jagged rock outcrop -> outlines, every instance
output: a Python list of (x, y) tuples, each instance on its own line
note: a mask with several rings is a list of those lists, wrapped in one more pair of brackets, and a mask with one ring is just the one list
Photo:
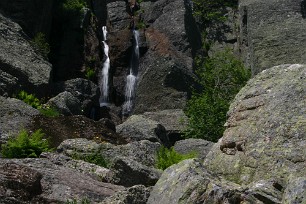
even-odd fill
[(222, 138), (215, 144), (207, 155), (203, 164), (195, 160), (186, 160), (165, 170), (160, 179), (154, 187), (147, 203), (216, 203), (220, 202), (237, 203), (305, 203), (305, 184), (306, 180), (305, 173), (305, 126), (305, 93), (306, 66), (298, 64), (276, 66), (262, 72), (249, 81), (245, 87), (240, 91), (231, 105), (228, 114), (227, 127)]
[(39, 32), (41, 32), (49, 36), (51, 28), (52, 22), (52, 13), (53, 7), (55, 0), (48, 0), (42, 1), (36, 0), (18, 1), (2, 0), (0, 3), (0, 12), (11, 19), (15, 22), (19, 24), (28, 35), (32, 37)]
[(116, 145), (108, 143), (97, 143), (93, 141), (82, 138), (77, 139), (69, 139), (62, 142), (58, 147), (58, 151), (66, 155), (70, 156), (75, 153), (80, 154), (84, 154), (92, 152), (100, 152), (103, 157), (112, 163), (116, 157), (126, 157), (130, 159), (138, 162), (146, 166), (151, 167), (155, 167), (156, 161), (156, 156), (157, 152), (161, 146), (158, 142), (152, 142), (145, 140), (132, 142), (127, 144), (120, 145)]
[[(262, 180), (252, 183), (246, 186), (241, 186), (223, 179), (206, 170), (200, 162), (196, 160), (185, 160), (176, 165), (174, 165), (165, 170), (157, 184), (154, 186), (147, 203), (149, 204), (162, 203), (173, 204), (182, 203), (186, 204), (203, 203), (230, 203), (234, 204), (239, 203), (283, 203), (282, 198), (283, 190), (279, 184), (273, 180), (267, 180), (269, 181)], [(298, 192), (304, 192), (301, 190), (296, 189), (290, 193), (290, 200), (293, 203), (303, 202), (303, 196), (300, 195), (296, 196)], [(303, 187), (305, 180), (299, 180), (299, 187)]]
[(18, 24), (0, 14), (0, 87), (0, 95), (11, 95), (21, 90), (24, 90), (30, 93), (33, 93), (39, 96), (44, 96), (48, 94), (47, 88), (50, 82), (52, 66), (33, 48), (29, 41), (29, 39)]
[(11, 98), (5, 98), (1, 96), (0, 97), (0, 145), (6, 142), (9, 136), (13, 136), (19, 133), (20, 130), (28, 125), (33, 117), (38, 115), (40, 114), (38, 110), (33, 108), (24, 102), (17, 99)]
[(284, 64), (305, 63), (306, 61), (306, 56), (304, 49), (306, 46), (306, 33), (305, 0), (272, 0), (268, 1), (256, 0), (247, 0), (245, 1), (240, 1), (239, 6), (240, 30), (240, 47), (246, 65), (251, 68), (253, 74), (256, 74), (263, 70), (276, 65)]
[[(145, 140), (131, 143), (124, 145), (113, 145), (109, 143), (99, 143), (85, 139), (80, 138), (78, 139), (74, 139), (66, 140), (61, 143), (57, 150), (58, 152), (68, 156), (72, 156), (81, 158), (85, 155), (92, 154), (99, 154), (108, 162), (110, 171), (102, 171), (102, 180), (112, 183), (129, 187), (140, 184), (147, 186), (153, 186), (157, 181), (161, 175), (161, 171), (155, 168), (155, 162), (157, 151), (160, 145)], [(79, 164), (77, 164), (79, 170), (80, 169)], [(95, 168), (91, 168), (95, 172)]]
[(304, 176), (305, 169), (306, 153), (304, 148), (306, 143), (305, 138), (306, 127), (305, 118), (305, 95), (306, 65), (293, 64), (276, 66), (262, 72), (248, 82), (246, 86), (239, 92), (230, 107), (228, 114), (227, 127), (222, 138), (215, 144), (205, 160), (205, 164), (208, 169), (234, 182), (247, 184), (259, 180), (273, 178), (280, 183), (287, 182), (288, 178)]

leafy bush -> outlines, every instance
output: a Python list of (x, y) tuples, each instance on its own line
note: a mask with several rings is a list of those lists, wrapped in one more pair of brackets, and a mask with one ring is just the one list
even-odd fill
[(85, 6), (86, 8), (86, 2), (83, 0), (64, 0), (63, 4), (62, 5), (64, 12), (70, 12), (79, 13)]
[(109, 166), (109, 162), (106, 160), (104, 158), (101, 154), (98, 153), (100, 152), (93, 152), (95, 153), (91, 153), (86, 155), (81, 155), (76, 153), (72, 154), (72, 158), (76, 160), (81, 160), (98, 165), (102, 167), (108, 168), (107, 167)]
[(223, 21), (227, 19), (224, 15), (225, 11), (227, 7), (236, 7), (238, 4), (238, 0), (193, 0), (193, 14), (199, 21), (204, 26), (216, 21)]
[(30, 136), (26, 130), (22, 130), (18, 135), (19, 136), (10, 139), (7, 143), (2, 145), (2, 149), (1, 152), (3, 157), (8, 158), (35, 158), (39, 156), (42, 152), (50, 151), (49, 145), (48, 140), (44, 139), (43, 140), (44, 134), (45, 133), (42, 133), (40, 129), (33, 132)]
[(37, 33), (31, 41), (31, 44), (39, 50), (43, 56), (47, 58), (49, 53), (50, 53), (50, 47), (47, 41), (46, 42), (45, 34), (44, 34), (40, 32), (38, 33)]
[(250, 71), (245, 68), (242, 62), (237, 59), (231, 52), (230, 50), (225, 50), (225, 51), (217, 53), (211, 58), (202, 59), (198, 58), (196, 61), (196, 73), (199, 78), (199, 82), (203, 87), (203, 91), (200, 93), (193, 93), (193, 95), (187, 104), (187, 108), (185, 112), (189, 119), (188, 129), (185, 132), (185, 137), (190, 138), (200, 138), (216, 142), (222, 136), (224, 129), (224, 124), (226, 121), (226, 115), (231, 101), (242, 87), (245, 85), (250, 76)]
[(185, 154), (180, 154), (175, 151), (173, 147), (172, 147), (169, 149), (163, 146), (159, 149), (159, 150), (157, 154), (157, 160), (156, 167), (159, 169), (165, 170), (165, 169), (174, 164), (178, 163), (183, 160), (196, 157), (196, 155), (195, 153)]
[(56, 108), (49, 106), (44, 106), (42, 107), (37, 110), (41, 111), (39, 112), (45, 116), (50, 117), (56, 117), (60, 115), (60, 114)]
[(92, 80), (94, 78), (95, 74), (95, 73), (94, 69), (93, 69), (89, 67), (87, 67), (85, 72), (85, 76), (88, 80)]
[(20, 91), (18, 95), (17, 94), (17, 98), (23, 101), (34, 108), (36, 108), (36, 109), (41, 107), (41, 104), (38, 98), (33, 94), (28, 94), (28, 93), (24, 91)]
[(34, 108), (38, 109), (40, 112), (42, 114), (48, 117), (55, 117), (60, 115), (60, 113), (53, 107), (42, 105), (39, 99), (33, 94), (28, 94), (28, 93), (24, 91), (20, 91), (17, 96), (17, 98), (23, 101)]

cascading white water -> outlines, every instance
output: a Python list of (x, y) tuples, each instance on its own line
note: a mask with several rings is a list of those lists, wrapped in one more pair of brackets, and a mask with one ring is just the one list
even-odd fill
[(108, 104), (108, 96), (109, 86), (108, 88), (109, 76), (110, 63), (109, 54), (109, 47), (106, 42), (107, 31), (106, 26), (103, 26), (102, 28), (104, 40), (103, 39), (104, 50), (104, 54), (105, 54), (107, 58), (103, 64), (103, 68), (101, 72), (100, 77), (99, 85), (101, 93), (99, 101), (100, 103), (100, 107), (109, 105)]
[(133, 36), (134, 40), (133, 47), (133, 51), (130, 64), (130, 72), (128, 76), (127, 77), (125, 91), (125, 102), (123, 105), (123, 115), (125, 115), (129, 114), (132, 110), (133, 106), (133, 102), (135, 95), (135, 91), (137, 78), (137, 74), (139, 63), (139, 33), (137, 30), (133, 30)]

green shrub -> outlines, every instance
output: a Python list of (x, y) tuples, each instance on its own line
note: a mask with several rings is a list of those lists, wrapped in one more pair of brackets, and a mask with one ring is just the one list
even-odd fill
[(42, 133), (40, 129), (33, 132), (30, 136), (26, 130), (22, 130), (16, 137), (9, 139), (7, 143), (2, 145), (2, 149), (1, 152), (3, 157), (6, 158), (35, 158), (39, 156), (42, 152), (50, 151), (49, 145), (48, 140), (44, 139), (43, 140), (44, 134), (45, 133)]
[(226, 20), (226, 18), (224, 15), (226, 12), (226, 8), (229, 7), (237, 7), (238, 3), (238, 0), (193, 0), (193, 14), (198, 20), (201, 24), (202, 26), (206, 26), (211, 23), (213, 22)]
[(193, 95), (187, 104), (185, 112), (189, 119), (188, 129), (184, 133), (186, 138), (200, 138), (216, 142), (222, 136), (224, 129), (224, 124), (226, 121), (226, 115), (231, 101), (242, 87), (245, 85), (250, 76), (250, 71), (245, 68), (242, 62), (237, 59), (231, 52), (230, 50), (225, 50), (225, 51), (217, 53), (212, 58), (201, 59), (199, 57), (196, 61), (196, 73), (199, 78), (199, 82), (203, 87), (203, 91), (200, 93), (193, 93)]
[(38, 109), (40, 112), (42, 114), (47, 117), (56, 117), (60, 115), (60, 114), (56, 108), (49, 106), (44, 106)]
[(17, 96), (17, 98), (23, 101), (34, 108), (38, 109), (40, 112), (42, 114), (48, 117), (55, 117), (60, 115), (60, 113), (53, 107), (47, 106), (43, 106), (38, 98), (33, 94), (28, 94), (28, 93), (24, 91), (20, 91)]
[(90, 202), (87, 198), (83, 198), (79, 203), (76, 199), (74, 199), (71, 201), (68, 200), (68, 202), (67, 200), (65, 204), (79, 204), (77, 203), (84, 204), (90, 204)]
[(64, 0), (62, 6), (62, 7), (65, 13), (66, 12), (70, 12), (79, 13), (82, 9), (86, 7), (86, 2), (83, 0)]
[(176, 152), (172, 146), (170, 149), (169, 149), (163, 146), (159, 149), (159, 150), (157, 154), (157, 160), (156, 167), (159, 169), (165, 170), (165, 169), (174, 164), (176, 164), (183, 160), (196, 157), (196, 155), (195, 153), (185, 154), (181, 154)]
[(106, 160), (104, 158), (101, 154), (98, 153), (100, 152), (95, 152), (85, 155), (83, 155), (75, 153), (71, 155), (72, 158), (76, 160), (81, 160), (98, 165), (102, 167), (108, 168), (107, 167), (109, 166), (109, 162)]
[(47, 58), (49, 53), (50, 53), (50, 47), (47, 41), (46, 42), (45, 34), (44, 34), (40, 32), (38, 33), (37, 33), (31, 41), (31, 44), (40, 51), (43, 56)]
[(24, 91), (20, 91), (17, 96), (17, 98), (23, 101), (34, 108), (36, 108), (36, 109), (41, 107), (41, 104), (38, 98), (33, 94), (28, 94), (28, 93)]
[(85, 72), (85, 76), (88, 80), (92, 80), (94, 78), (95, 74), (95, 73), (94, 69), (93, 69), (89, 67), (87, 67)]

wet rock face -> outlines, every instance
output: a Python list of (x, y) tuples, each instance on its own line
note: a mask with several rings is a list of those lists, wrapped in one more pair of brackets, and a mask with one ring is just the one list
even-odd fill
[(228, 114), (227, 127), (222, 138), (215, 144), (205, 160), (205, 164), (209, 170), (213, 171), (236, 183), (249, 183), (257, 180), (274, 178), (280, 183), (289, 179), (302, 176), (305, 171), (305, 134), (306, 130), (305, 117), (305, 100), (306, 88), (305, 90), (306, 69), (305, 65), (294, 64), (292, 65), (282, 65), (271, 68), (262, 72), (248, 82), (246, 86), (240, 91), (231, 105)]
[[(190, 8), (184, 1), (174, 0), (169, 1), (162, 0), (158, 1), (146, 1), (139, 4), (140, 8), (135, 15), (135, 27), (139, 29), (140, 37), (139, 47), (140, 51), (140, 64), (138, 72), (138, 78), (136, 92), (135, 113), (168, 109), (183, 108), (191, 91), (190, 87), (195, 84), (192, 70), (193, 56), (195, 52), (199, 47), (201, 42), (199, 32), (190, 25), (195, 25)], [(129, 72), (132, 52), (132, 38), (131, 23), (132, 19), (129, 10), (128, 2), (124, 1), (111, 1), (106, 4), (108, 15), (108, 29), (109, 31), (108, 44), (110, 48), (110, 54), (112, 78), (112, 101), (118, 106), (122, 105), (124, 101), (126, 77)], [(102, 10), (102, 4), (94, 3), (94, 10)], [(139, 26), (143, 23), (143, 27)]]
[(0, 14), (0, 45), (1, 43), (0, 52), (0, 95), (11, 95), (21, 90), (26, 90), (27, 92), (42, 96), (47, 94), (47, 89), (49, 82), (51, 78), (51, 72), (52, 66), (30, 45), (29, 40), (30, 40), (25, 34), (20, 26), (14, 22)]
[[(192, 71), (193, 55), (198, 48), (201, 42), (196, 27), (190, 28), (194, 21), (191, 15), (188, 15), (191, 9), (181, 1), (165, 1), (161, 0), (150, 4), (144, 3), (144, 17), (145, 23), (149, 25), (145, 31), (148, 47), (148, 51), (140, 61), (139, 74), (139, 78), (136, 96), (135, 109), (135, 113), (141, 113), (149, 111), (153, 111), (169, 109), (177, 109), (184, 108), (188, 97), (191, 92), (191, 87), (195, 85), (194, 76)], [(196, 47), (191, 39), (199, 39)], [(191, 33), (195, 35), (194, 37)]]
[(306, 36), (305, 1), (301, 0), (274, 0), (270, 1), (254, 0), (248, 0), (244, 1), (240, 1), (239, 7), (241, 31), (240, 35), (241, 37), (240, 41), (242, 54), (246, 63), (251, 69), (254, 75), (267, 68), (281, 64), (305, 63), (306, 55), (304, 51), (306, 44), (305, 40)]

